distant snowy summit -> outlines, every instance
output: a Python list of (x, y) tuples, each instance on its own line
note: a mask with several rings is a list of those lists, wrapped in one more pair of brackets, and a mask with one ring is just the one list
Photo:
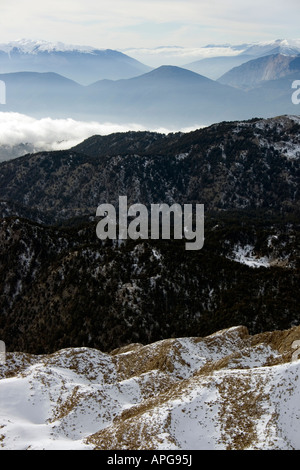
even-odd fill
[(37, 72), (55, 72), (82, 84), (87, 85), (102, 79), (118, 80), (131, 78), (144, 74), (154, 68), (164, 65), (180, 66), (215, 80), (231, 69), (248, 61), (273, 54), (280, 54), (290, 56), (296, 56), (300, 54), (300, 39), (281, 39), (259, 42), (252, 42), (234, 45), (230, 44), (210, 44), (198, 47), (162, 46), (154, 48), (142, 48), (134, 46), (130, 48), (116, 50), (105, 48), (99, 48), (88, 45), (76, 45), (24, 38), (0, 44), (0, 73), (7, 73), (24, 71)]
[(9, 54), (14, 51), (18, 51), (24, 54), (37, 54), (41, 52), (46, 52), (50, 53), (57, 52), (71, 52), (90, 53), (94, 53), (97, 49), (91, 46), (75, 45), (66, 44), (62, 42), (50, 42), (42, 40), (34, 40), (22, 38), (24, 39), (21, 39), (2, 44), (0, 44), (0, 51), (2, 51)]
[(202, 74), (212, 79), (218, 79), (230, 70), (241, 65), (254, 60), (261, 59), (276, 55), (284, 56), (288, 59), (300, 55), (300, 39), (289, 40), (285, 39), (278, 39), (278, 40), (244, 44), (235, 46), (231, 45), (223, 46), (223, 51), (217, 46), (208, 46), (201, 51), (202, 56), (189, 63), (185, 64), (186, 68), (200, 74)]
[[(275, 49), (279, 53), (296, 54), (300, 54), (300, 39), (277, 39), (275, 40), (261, 41), (242, 44), (238, 45), (234, 45), (228, 44), (222, 46), (222, 47), (232, 49), (232, 51), (238, 52), (244, 54), (249, 54), (255, 56), (259, 56), (270, 53), (273, 54)], [(209, 45), (205, 47), (211, 49), (220, 47), (221, 46), (215, 45)]]
[(272, 41), (266, 41), (254, 43), (248, 46), (244, 52), (248, 54), (258, 56), (267, 55), (271, 54), (278, 53), (289, 55), (296, 55), (300, 53), (300, 39), (279, 39)]
[(143, 74), (151, 70), (151, 68), (121, 52), (110, 49), (100, 49), (89, 46), (71, 45), (60, 42), (49, 42), (41, 40), (21, 39), (4, 44), (0, 44), (0, 69), (2, 73), (29, 72), (54, 72), (86, 85), (101, 79), (110, 79), (112, 80), (130, 78)]
[(153, 48), (144, 48), (134, 47), (120, 50), (125, 53), (134, 58), (153, 67), (157, 67), (164, 64), (170, 64), (180, 66), (188, 69), (212, 79), (217, 79), (232, 68), (240, 65), (250, 60), (269, 55), (278, 54), (293, 56), (300, 54), (300, 39), (277, 39), (267, 41), (253, 42), (238, 44), (208, 44), (204, 46), (185, 47), (166, 45)]
[(183, 66), (193, 61), (206, 60), (217, 58), (220, 59), (226, 57), (227, 58), (244, 55), (254, 57), (258, 57), (267, 54), (279, 53), (286, 54), (300, 54), (300, 39), (277, 39), (267, 41), (253, 42), (238, 44), (208, 44), (204, 46), (184, 47), (176, 45), (166, 45), (153, 48), (135, 47), (121, 49), (121, 51), (141, 61), (154, 66), (162, 65), (162, 63)]

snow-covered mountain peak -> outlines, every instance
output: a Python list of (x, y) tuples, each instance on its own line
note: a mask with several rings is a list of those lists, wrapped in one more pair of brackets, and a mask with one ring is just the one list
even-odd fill
[(300, 39), (278, 39), (276, 40), (263, 41), (250, 44), (245, 49), (242, 53), (246, 54), (259, 57), (259, 56), (268, 55), (274, 51), (279, 53), (290, 55), (295, 55), (300, 52)]
[(141, 63), (136, 60), (117, 50), (111, 49), (105, 49), (82, 45), (73, 45), (60, 42), (50, 42), (43, 40), (21, 39), (4, 44), (0, 44), (0, 67), (1, 73), (13, 73), (26, 71), (42, 73), (45, 72), (53, 72), (86, 85), (90, 84), (98, 80), (105, 79), (115, 80), (120, 79), (131, 78), (150, 71), (150, 67)]
[(12, 41), (5, 44), (0, 44), (0, 50), (9, 54), (14, 48), (25, 54), (36, 54), (40, 52), (73, 52), (92, 53), (96, 49), (90, 46), (66, 44), (62, 42), (51, 42), (43, 40), (35, 40), (23, 38), (18, 40)]

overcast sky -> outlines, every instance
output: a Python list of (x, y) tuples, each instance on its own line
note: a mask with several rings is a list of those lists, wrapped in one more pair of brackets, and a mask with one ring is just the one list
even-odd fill
[(134, 47), (154, 47), (172, 45), (187, 47), (199, 47), (211, 43), (217, 44), (226, 43), (239, 44), (245, 42), (253, 42), (283, 38), (294, 39), (300, 37), (299, 26), (300, 0), (294, 0), (125, 0), (46, 0), (42, 1), (32, 0), (0, 0), (0, 42), (3, 43), (18, 39), (25, 38), (94, 46), (100, 48), (109, 48), (121, 50)]

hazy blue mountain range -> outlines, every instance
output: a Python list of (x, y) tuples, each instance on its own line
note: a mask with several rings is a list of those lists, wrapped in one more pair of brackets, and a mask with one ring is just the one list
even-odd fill
[(128, 116), (138, 122), (143, 122), (151, 124), (173, 125), (192, 125), (196, 123), (204, 124), (222, 120), (243, 119), (248, 105), (247, 97), (244, 93), (231, 87), (225, 86), (198, 74), (179, 67), (171, 66), (162, 66), (146, 74), (127, 80), (112, 82), (100, 81), (88, 87), (89, 102), (91, 103), (91, 111), (94, 107), (93, 113), (97, 112), (99, 102), (108, 119), (116, 119), (116, 114), (121, 121), (128, 121)]
[[(54, 72), (86, 85), (101, 79), (115, 79), (130, 78), (145, 73), (152, 68), (156, 68), (161, 65), (176, 65), (188, 69), (212, 79), (217, 79), (232, 68), (253, 59), (267, 55), (280, 54), (294, 56), (300, 53), (300, 40), (281, 40), (235, 45), (216, 45), (212, 44), (202, 47), (190, 49), (182, 47), (167, 46), (150, 49), (133, 48), (124, 50), (101, 49), (89, 46), (75, 45), (70, 45), (59, 42), (55, 43), (23, 39), (0, 45), (0, 72), (5, 73), (29, 71), (34, 72)], [(197, 57), (195, 61), (187, 61), (186, 57)], [(157, 65), (149, 67), (148, 59), (152, 64), (153, 60)]]
[(293, 80), (299, 78), (298, 72), (277, 81), (265, 81), (263, 93), (259, 85), (250, 93), (218, 82), (182, 68), (171, 66), (162, 66), (152, 71), (134, 78), (121, 80), (100, 80), (88, 86), (84, 86), (55, 73), (24, 72), (8, 74), (0, 74), (0, 80), (5, 81), (7, 90), (6, 105), (0, 105), (0, 111), (12, 111), (36, 117), (69, 118), (121, 123), (133, 122), (152, 127), (164, 126), (168, 128), (188, 126), (200, 126), (222, 121), (245, 119), (256, 117), (270, 117), (280, 114), (297, 114), (297, 107), (291, 101)]
[(80, 97), (84, 87), (76, 82), (53, 72), (44, 73), (32, 72), (15, 72), (17, 73), (1, 74), (0, 79), (6, 83), (6, 104), (0, 107), (0, 111), (12, 111), (32, 115), (39, 114), (40, 116), (51, 115), (57, 117), (62, 114), (69, 115), (69, 111), (76, 109), (76, 100)]
[(11, 74), (0, 74), (0, 80), (5, 81), (7, 90), (7, 104), (0, 106), (0, 111), (13, 111), (37, 117), (51, 116), (55, 118), (64, 117), (72, 117), (78, 119), (94, 119), (115, 122), (137, 122), (141, 124), (162, 125), (179, 125), (208, 124), (220, 119), (222, 120), (249, 117), (247, 95), (243, 92), (219, 83), (179, 67), (163, 66), (148, 73), (131, 79), (113, 81), (109, 80), (101, 80), (89, 86), (83, 86), (73, 81), (54, 73), (42, 73), (27, 72)]
[[(115, 80), (108, 79), (109, 75), (103, 63), (104, 57), (111, 63), (118, 64), (119, 76), (123, 69), (118, 61), (122, 59), (128, 64), (132, 59), (115, 51), (96, 51), (92, 48), (81, 46), (72, 47), (61, 44), (38, 43), (31, 41), (23, 41), (0, 46), (0, 71), (3, 72), (5, 63), (16, 65), (16, 70), (22, 66), (22, 70), (0, 73), (0, 79), (6, 83), (6, 104), (0, 105), (0, 111), (12, 111), (35, 117), (69, 118), (117, 123), (136, 123), (143, 126), (174, 128), (197, 127), (223, 121), (249, 119), (256, 117), (266, 118), (284, 114), (297, 114), (298, 108), (292, 102), (292, 83), (300, 77), (299, 53), (300, 49), (300, 42), (277, 41), (266, 43), (247, 45), (236, 48), (237, 55), (233, 57), (218, 57), (213, 59), (228, 66), (243, 60), (248, 60), (237, 67), (233, 67), (218, 80), (213, 80), (205, 76), (182, 67), (167, 65), (163, 65), (152, 70), (146, 66), (139, 65), (138, 69), (132, 70), (132, 77)], [(84, 84), (75, 78), (80, 78), (77, 73), (91, 74)], [(47, 71), (41, 72), (41, 59)], [(31, 66), (35, 71), (28, 70)], [(106, 76), (101, 80), (101, 74)]]

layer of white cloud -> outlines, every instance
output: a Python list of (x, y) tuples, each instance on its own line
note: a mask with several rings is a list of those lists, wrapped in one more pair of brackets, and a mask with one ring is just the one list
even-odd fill
[(185, 65), (196, 60), (221, 56), (234, 56), (243, 52), (245, 48), (241, 46), (233, 47), (229, 45), (216, 45), (209, 47), (195, 47), (191, 48), (171, 46), (152, 48), (125, 48), (122, 52), (141, 61), (146, 63), (151, 66), (159, 66), (164, 64), (175, 65)]
[(120, 132), (146, 130), (150, 130), (166, 134), (170, 132), (181, 130), (186, 132), (202, 126), (195, 125), (194, 127), (179, 129), (168, 129), (164, 128), (148, 129), (136, 123), (122, 124), (91, 122), (78, 121), (71, 119), (53, 119), (49, 118), (37, 119), (18, 113), (0, 112), (0, 146), (7, 146), (12, 147), (21, 144), (32, 144), (36, 151), (41, 150), (62, 150), (70, 148), (76, 145), (92, 135), (107, 135), (116, 132)]

